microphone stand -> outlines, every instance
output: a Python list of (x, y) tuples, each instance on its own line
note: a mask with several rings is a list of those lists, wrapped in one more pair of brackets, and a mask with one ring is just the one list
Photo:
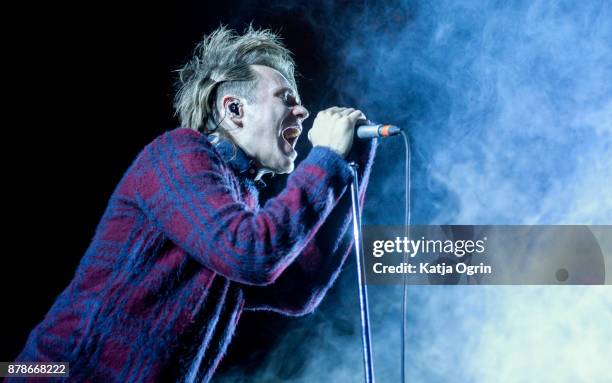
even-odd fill
[(369, 316), (368, 309), (368, 300), (365, 271), (364, 265), (362, 232), (361, 231), (361, 220), (359, 198), (359, 183), (357, 170), (358, 166), (355, 162), (350, 162), (349, 165), (352, 175), (352, 182), (350, 187), (352, 203), (353, 227), (358, 280), (362, 335), (363, 359), (364, 365), (365, 383), (374, 383), (374, 378), (371, 341)]

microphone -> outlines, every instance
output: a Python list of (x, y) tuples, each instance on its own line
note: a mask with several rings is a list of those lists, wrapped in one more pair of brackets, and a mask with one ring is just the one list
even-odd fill
[(363, 139), (369, 139), (379, 137), (387, 137), (399, 134), (403, 130), (397, 126), (386, 124), (380, 124), (374, 123), (370, 121), (367, 121), (360, 124), (359, 122), (357, 123), (356, 134), (358, 138)]

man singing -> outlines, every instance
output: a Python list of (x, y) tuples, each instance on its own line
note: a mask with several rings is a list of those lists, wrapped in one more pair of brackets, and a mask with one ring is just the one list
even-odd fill
[[(208, 382), (226, 350), (243, 310), (270, 310), (291, 316), (313, 312), (338, 274), (352, 244), (350, 225), (350, 197), (346, 191), (351, 178), (347, 157), (360, 163), (363, 196), (376, 144), (372, 141), (352, 150), (355, 122), (366, 118), (359, 110), (335, 107), (319, 112), (307, 137), (314, 148), (295, 170), (295, 145), (309, 112), (299, 101), (291, 55), (272, 32), (249, 28), (242, 36), (221, 27), (202, 41), (192, 58), (181, 70), (175, 105), (182, 127), (166, 132), (143, 149), (115, 189), (93, 239), (68, 287), (62, 292), (42, 322), (31, 333), (18, 361), (70, 362), (70, 381), (130, 382), (147, 381)], [(290, 173), (284, 191), (260, 207), (255, 184), (264, 173)]]

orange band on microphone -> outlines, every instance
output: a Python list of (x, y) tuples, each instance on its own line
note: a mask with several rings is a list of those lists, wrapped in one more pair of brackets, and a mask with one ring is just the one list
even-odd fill
[(380, 133), (381, 135), (385, 137), (389, 136), (389, 131), (390, 125), (385, 125), (381, 128)]

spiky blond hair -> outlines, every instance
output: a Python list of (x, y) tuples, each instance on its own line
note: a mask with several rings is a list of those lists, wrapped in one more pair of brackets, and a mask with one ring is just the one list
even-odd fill
[(219, 98), (225, 94), (234, 94), (251, 100), (258, 79), (250, 65), (263, 65), (278, 70), (296, 89), (295, 76), (295, 64), (290, 52), (281, 42), (279, 36), (269, 30), (257, 30), (250, 25), (241, 36), (234, 31), (221, 26), (203, 39), (195, 49), (193, 57), (179, 70), (178, 89), (174, 102), (174, 106), (182, 126), (197, 130), (210, 130), (218, 116)]

